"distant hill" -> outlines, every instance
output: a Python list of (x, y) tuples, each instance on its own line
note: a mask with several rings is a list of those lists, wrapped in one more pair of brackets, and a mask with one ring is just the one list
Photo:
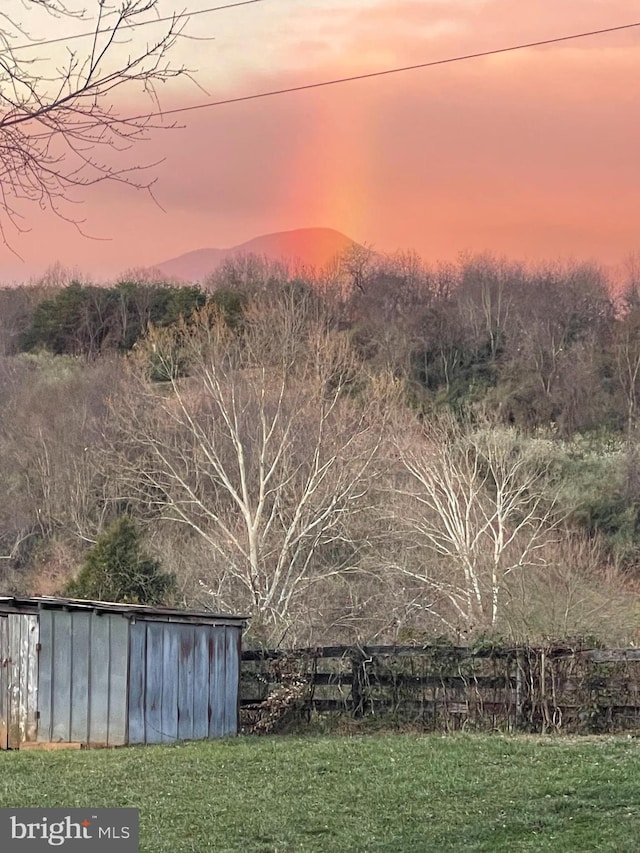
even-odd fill
[(172, 278), (187, 281), (200, 281), (212, 272), (225, 260), (234, 256), (252, 254), (266, 257), (270, 260), (282, 260), (297, 261), (307, 265), (318, 267), (324, 265), (337, 254), (342, 252), (355, 243), (350, 238), (335, 230), (328, 228), (307, 228), (264, 235), (229, 248), (210, 248), (194, 250), (155, 265), (155, 269)]

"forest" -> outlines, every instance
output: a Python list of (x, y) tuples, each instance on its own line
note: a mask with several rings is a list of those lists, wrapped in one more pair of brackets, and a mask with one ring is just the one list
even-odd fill
[(492, 637), (525, 640), (588, 638), (589, 642), (629, 644), (640, 641), (640, 277), (632, 269), (616, 289), (601, 268), (581, 263), (520, 264), (487, 256), (463, 257), (453, 264), (429, 265), (410, 252), (385, 256), (355, 245), (323, 270), (310, 270), (251, 256), (227, 261), (202, 285), (181, 286), (140, 273), (100, 286), (60, 275), (0, 290), (0, 577), (2, 592), (109, 598), (249, 615), (252, 640), (274, 646), (427, 641), (440, 636), (465, 644)]

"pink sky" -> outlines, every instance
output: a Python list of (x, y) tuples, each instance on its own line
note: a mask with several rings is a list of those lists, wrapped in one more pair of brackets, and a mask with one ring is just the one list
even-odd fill
[[(485, 251), (525, 259), (571, 257), (615, 264), (640, 247), (639, 177), (640, 113), (637, 108), (640, 73), (640, 29), (317, 90), (188, 113), (181, 117), (182, 129), (161, 132), (135, 152), (140, 161), (166, 160), (156, 171), (159, 208), (146, 195), (114, 184), (85, 192), (81, 209), (89, 232), (107, 240), (86, 240), (71, 226), (37, 210), (27, 212), (31, 233), (11, 238), (24, 263), (17, 262), (5, 246), (0, 249), (0, 272), (6, 278), (28, 279), (56, 261), (99, 278), (114, 275), (128, 267), (150, 265), (195, 248), (230, 246), (264, 233), (310, 226), (333, 227), (382, 251), (411, 247), (430, 260), (452, 258), (462, 251)], [(163, 93), (164, 106), (184, 105), (473, 52), (640, 20), (638, 5), (630, 0), (451, 0), (266, 0), (255, 5), (193, 18), (188, 33), (215, 36), (215, 42), (182, 42), (181, 50), (209, 97), (184, 81)], [(216, 4), (210, 0), (191, 0), (191, 10)], [(141, 106), (121, 99), (115, 105), (123, 111)]]

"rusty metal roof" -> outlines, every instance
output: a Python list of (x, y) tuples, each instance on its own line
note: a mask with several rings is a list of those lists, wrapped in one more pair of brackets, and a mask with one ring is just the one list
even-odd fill
[(156, 620), (202, 622), (209, 624), (230, 624), (243, 626), (248, 622), (248, 617), (228, 614), (218, 614), (207, 611), (195, 611), (159, 606), (154, 607), (145, 605), (45, 596), (28, 597), (0, 595), (0, 613), (20, 611), (31, 612), (46, 608), (51, 609), (73, 610), (112, 613), (120, 613), (126, 616), (146, 618)]

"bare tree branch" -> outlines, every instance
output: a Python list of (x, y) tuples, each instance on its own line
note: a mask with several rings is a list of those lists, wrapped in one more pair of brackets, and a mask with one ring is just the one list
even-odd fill
[[(6, 215), (0, 218), (0, 231), (6, 243), (5, 221), (20, 231), (26, 230), (22, 207), (36, 204), (79, 226), (83, 220), (70, 211), (69, 204), (78, 201), (74, 192), (108, 180), (150, 190), (154, 180), (143, 177), (148, 166), (124, 166), (119, 156), (134, 144), (148, 138), (148, 131), (163, 125), (144, 118), (133, 118), (116, 109), (113, 96), (125, 91), (131, 96), (144, 93), (158, 104), (156, 85), (189, 72), (183, 67), (175, 67), (168, 61), (171, 52), (188, 19), (182, 14), (176, 14), (167, 25), (154, 26), (155, 37), (150, 41), (141, 38), (137, 31), (140, 24), (149, 22), (149, 14), (156, 10), (157, 0), (121, 0), (112, 8), (103, 0), (95, 0), (95, 15), (58, 0), (23, 0), (26, 23), (0, 11), (0, 210)], [(90, 21), (94, 31), (85, 50), (66, 48), (66, 58), (58, 65), (40, 54), (36, 33), (51, 15), (58, 20), (77, 19)], [(32, 48), (25, 51), (24, 39)]]

